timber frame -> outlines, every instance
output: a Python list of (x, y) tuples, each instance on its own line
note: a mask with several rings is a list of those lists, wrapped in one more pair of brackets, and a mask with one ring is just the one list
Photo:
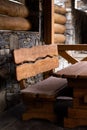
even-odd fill
[[(58, 51), (59, 55), (63, 57), (65, 59), (70, 63), (73, 64), (77, 62), (78, 62), (78, 60), (69, 54), (67, 51), (87, 51), (87, 44), (76, 44), (74, 45), (58, 45)], [(81, 60), (82, 61), (86, 61), (87, 59), (87, 57), (86, 57)]]

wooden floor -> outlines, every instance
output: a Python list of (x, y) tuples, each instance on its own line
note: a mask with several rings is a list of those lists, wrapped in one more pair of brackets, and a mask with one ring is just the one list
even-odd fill
[(21, 112), (22, 108), (21, 110), (21, 105), (16, 105), (18, 106), (11, 108), (10, 110), (3, 112), (5, 113), (0, 114), (0, 130), (87, 130), (87, 127), (80, 127), (72, 129), (64, 128), (61, 126), (61, 127), (57, 124), (55, 124), (51, 122), (45, 120), (33, 119), (26, 121), (22, 121), (20, 117), (22, 110)]

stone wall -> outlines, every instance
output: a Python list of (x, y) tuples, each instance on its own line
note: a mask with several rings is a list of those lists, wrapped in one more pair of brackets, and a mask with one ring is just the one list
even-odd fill
[[(14, 49), (24, 47), (30, 47), (35, 46), (39, 44), (41, 44), (40, 41), (39, 32), (20, 31), (0, 31), (0, 95), (2, 95), (2, 91), (6, 90), (5, 91), (6, 93), (4, 95), (4, 100), (6, 97), (6, 100), (8, 104), (8, 106), (13, 104), (17, 103), (19, 98), (18, 99), (19, 91), (19, 86), (18, 86), (15, 74), (15, 68), (14, 63), (13, 54), (12, 54)], [(0, 99), (0, 101), (2, 104), (2, 99)], [(27, 82), (31, 82), (31, 79), (30, 81), (28, 80)], [(2, 108), (3, 111), (3, 105), (0, 109)], [(0, 105), (1, 107), (1, 104)]]

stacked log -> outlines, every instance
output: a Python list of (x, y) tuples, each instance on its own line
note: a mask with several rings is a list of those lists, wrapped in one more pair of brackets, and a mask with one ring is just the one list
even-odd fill
[(63, 7), (59, 7), (61, 6), (54, 5), (54, 43), (56, 43), (60, 44), (65, 42), (66, 38), (64, 34), (66, 30), (65, 24), (66, 22), (66, 18), (65, 13), (66, 15), (66, 9)]
[(31, 28), (31, 24), (28, 22), (28, 20), (21, 17), (12, 17), (8, 16), (0, 15), (0, 30), (29, 30)]
[(27, 18), (29, 15), (29, 11), (27, 7), (21, 3), (20, 2), (5, 0), (0, 0), (0, 30), (30, 30), (31, 26), (29, 19), (28, 21)]

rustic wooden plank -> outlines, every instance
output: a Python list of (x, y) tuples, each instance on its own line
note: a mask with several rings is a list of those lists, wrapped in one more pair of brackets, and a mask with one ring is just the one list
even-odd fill
[(64, 121), (64, 127), (70, 128), (74, 128), (80, 126), (87, 126), (87, 119), (83, 119), (71, 118), (65, 118)]
[[(78, 86), (77, 87), (73, 89), (73, 96), (79, 98), (83, 98), (87, 93), (87, 88), (83, 88), (83, 85), (82, 88), (77, 88)], [(84, 83), (84, 85), (85, 85), (85, 84)]]
[(68, 117), (71, 118), (83, 119), (87, 119), (87, 109), (83, 109), (79, 108), (75, 109), (77, 108), (68, 108)]
[(74, 98), (73, 103), (73, 108), (82, 109), (87, 109), (87, 103), (85, 103), (81, 100), (83, 99), (78, 98)]
[(70, 54), (69, 56), (68, 52), (64, 51), (59, 51), (59, 55), (60, 55), (64, 58), (70, 63), (75, 64), (77, 62), (79, 61), (75, 59), (77, 58), (73, 58)]
[(87, 87), (87, 79), (85, 78), (81, 78), (77, 77), (79, 78), (71, 78), (73, 79), (69, 78), (67, 79), (68, 81), (68, 85), (71, 87), (76, 88), (74, 89), (79, 88), (86, 89)]
[(53, 57), (54, 56), (58, 56), (58, 51), (56, 45), (44, 45), (42, 46), (35, 46), (31, 48), (23, 48), (16, 50), (14, 50), (14, 56), (16, 65), (17, 64), (21, 63), (25, 61), (34, 61), (38, 59), (36, 58), (43, 58), (41, 57), (45, 58), (47, 56)]
[(58, 45), (58, 51), (64, 51), (73, 50), (82, 51), (82, 50), (86, 51), (87, 49), (87, 44), (77, 44), (73, 45)]
[[(21, 90), (21, 93), (24, 93), (29, 95), (29, 99), (31, 97), (38, 98), (40, 99), (41, 98), (45, 99), (45, 97), (47, 101), (47, 99), (50, 100), (55, 99), (56, 95), (57, 97), (60, 91), (61, 90), (66, 87), (67, 87), (67, 80), (65, 79), (60, 78), (56, 78), (51, 76), (51, 77), (48, 78), (42, 81), (37, 83), (38, 84), (33, 85), (30, 87), (28, 87), (23, 90)], [(38, 94), (38, 97), (37, 96)]]
[(87, 57), (86, 57), (82, 59), (80, 60), (82, 61), (87, 61)]
[(27, 112), (22, 115), (22, 119), (25, 120), (32, 119), (33, 118), (37, 118), (42, 119), (40, 118), (45, 119), (52, 121), (56, 121), (57, 118), (55, 114), (54, 115), (54, 111), (52, 114), (52, 112), (50, 113), (46, 112), (48, 113), (44, 112), (46, 113), (42, 112), (44, 113), (40, 112), (33, 112), (29, 111), (31, 112)]
[(28, 101), (31, 103), (28, 104), (28, 108), (27, 112), (33, 112), (37, 113), (35, 112), (42, 113), (46, 113), (44, 112), (48, 113), (46, 112), (51, 113), (52, 112), (53, 114), (54, 110), (54, 101), (43, 101), (37, 100), (37, 102), (35, 101)]
[(76, 63), (65, 68), (57, 72), (55, 75), (62, 77), (69, 78), (77, 78), (77, 77), (81, 79), (82, 78), (87, 78), (86, 73), (87, 75), (86, 71), (87, 73), (87, 68), (86, 70), (87, 66), (87, 62), (85, 61), (77, 63)]
[(48, 58), (40, 60), (39, 60), (34, 63), (33, 65), (33, 63), (27, 64), (29, 63), (22, 64), (24, 65), (17, 66), (16, 71), (17, 75), (17, 79), (18, 81), (24, 79), (25, 79), (29, 77), (35, 76), (37, 74), (45, 72), (54, 69), (52, 68), (57, 68), (58, 66), (58, 58), (57, 57), (53, 58), (46, 57)]

